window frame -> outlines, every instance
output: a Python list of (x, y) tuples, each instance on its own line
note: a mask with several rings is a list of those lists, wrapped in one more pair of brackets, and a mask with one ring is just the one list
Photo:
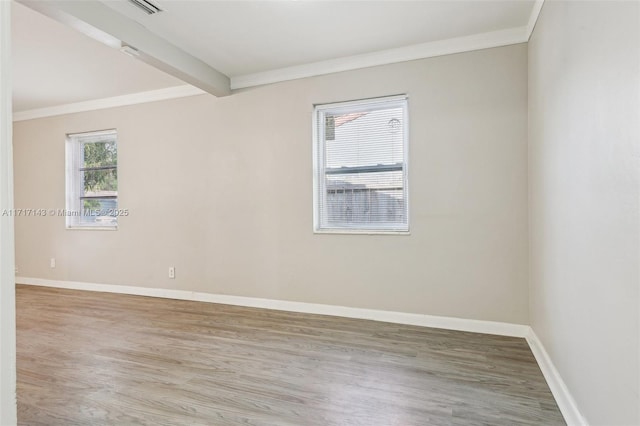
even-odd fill
[[(313, 233), (318, 234), (354, 234), (377, 235), (410, 235), (409, 169), (409, 122), (408, 95), (394, 95), (390, 96), (314, 105), (312, 123), (313, 149)], [(377, 110), (384, 105), (401, 107), (403, 111), (403, 151), (402, 174), (405, 208), (406, 223), (395, 229), (380, 226), (376, 228), (375, 223), (368, 223), (361, 226), (355, 224), (331, 225), (321, 223), (323, 216), (320, 211), (321, 206), (327, 206), (326, 202), (321, 203), (322, 193), (326, 198), (326, 188), (325, 133), (325, 126), (320, 124), (327, 112), (336, 113), (348, 113), (361, 112), (366, 109)]]
[[(79, 219), (81, 216), (69, 213), (83, 211), (83, 200), (88, 198), (95, 199), (112, 199), (119, 200), (119, 189), (115, 196), (102, 196), (86, 197), (84, 193), (84, 185), (80, 174), (88, 169), (83, 167), (76, 168), (74, 159), (78, 156), (79, 146), (89, 143), (96, 143), (87, 141), (87, 139), (93, 139), (97, 137), (108, 137), (114, 141), (117, 148), (118, 142), (118, 136), (116, 128), (104, 130), (75, 133), (70, 133), (66, 135), (65, 179), (66, 183), (65, 222), (66, 229), (73, 230), (118, 230), (119, 215), (115, 215), (115, 224), (106, 224), (102, 225), (94, 223), (88, 224), (83, 224)], [(89, 168), (95, 170), (100, 170), (115, 169), (117, 175), (118, 169), (118, 157), (116, 153), (116, 165), (107, 167)]]

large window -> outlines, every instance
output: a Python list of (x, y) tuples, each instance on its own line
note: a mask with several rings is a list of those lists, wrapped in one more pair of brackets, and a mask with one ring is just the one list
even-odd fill
[(68, 228), (90, 228), (113, 229), (117, 228), (118, 208), (117, 142), (117, 135), (115, 130), (73, 134), (67, 135), (66, 152), (66, 224)]
[(407, 143), (408, 136), (406, 95), (316, 106), (314, 117), (314, 224), (315, 232), (339, 232), (388, 233), (408, 232)]

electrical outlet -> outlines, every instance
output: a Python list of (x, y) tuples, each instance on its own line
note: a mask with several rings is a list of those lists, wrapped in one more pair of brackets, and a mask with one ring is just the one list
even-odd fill
[(175, 279), (175, 267), (171, 266), (173, 267), (169, 267), (169, 271), (168, 274), (170, 279)]
[(19, 273), (19, 269), (17, 265), (15, 267), (15, 274), (17, 275)]
[(50, 261), (50, 268), (55, 268), (56, 266), (56, 260), (55, 258), (51, 258)]

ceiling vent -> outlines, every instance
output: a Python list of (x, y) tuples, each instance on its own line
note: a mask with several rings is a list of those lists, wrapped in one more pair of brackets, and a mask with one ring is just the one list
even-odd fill
[(143, 11), (148, 15), (152, 15), (162, 11), (162, 9), (148, 0), (128, 0), (129, 2), (130, 3)]

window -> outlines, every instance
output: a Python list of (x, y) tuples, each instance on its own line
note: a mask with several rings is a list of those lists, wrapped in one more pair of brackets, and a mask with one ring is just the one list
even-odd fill
[(408, 132), (407, 119), (407, 100), (406, 95), (375, 99), (315, 106), (314, 122), (314, 227), (316, 232), (338, 232), (387, 233), (408, 232), (407, 149)]
[(94, 228), (113, 229), (117, 228), (118, 200), (117, 152), (117, 135), (115, 130), (73, 134), (67, 135), (66, 152), (66, 190), (67, 194), (65, 215), (67, 228)]

